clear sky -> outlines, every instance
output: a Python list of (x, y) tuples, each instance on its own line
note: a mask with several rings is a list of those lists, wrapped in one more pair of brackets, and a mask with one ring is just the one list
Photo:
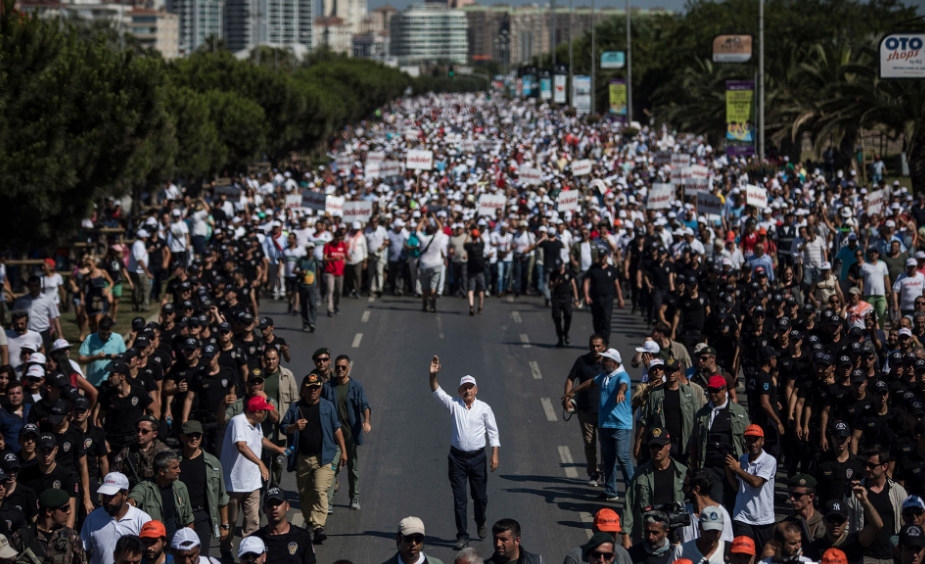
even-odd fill
[[(631, 0), (631, 5), (646, 8), (660, 7), (676, 11), (683, 11), (687, 0)], [(388, 4), (398, 9), (402, 9), (413, 3), (420, 3), (424, 0), (368, 0), (369, 9), (380, 7)], [(549, 4), (548, 0), (506, 0), (502, 2), (497, 2), (490, 0), (477, 0), (481, 3), (487, 5), (501, 3), (520, 5), (536, 3), (541, 4)], [(904, 0), (907, 5), (917, 6), (919, 14), (925, 14), (925, 0)], [(599, 6), (608, 6), (612, 5), (620, 7), (625, 6), (625, 0), (601, 0), (595, 3)], [(590, 0), (576, 0), (574, 5), (590, 5)]]

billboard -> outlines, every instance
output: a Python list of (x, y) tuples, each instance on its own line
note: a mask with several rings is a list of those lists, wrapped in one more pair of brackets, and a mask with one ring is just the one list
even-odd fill
[(755, 84), (754, 80), (727, 80), (726, 85), (726, 121), (727, 125), (726, 140), (727, 154), (734, 156), (754, 154), (755, 125), (754, 120)]
[(567, 76), (560, 74), (555, 74), (553, 80), (553, 102), (559, 104), (565, 104), (567, 100), (567, 94), (566, 90)]
[(572, 105), (578, 113), (591, 113), (591, 76), (582, 75), (573, 77)]
[(753, 39), (751, 35), (745, 34), (731, 34), (729, 35), (719, 35), (714, 38), (712, 49), (712, 60), (716, 63), (744, 63), (750, 61), (752, 57), (752, 51)]
[(617, 51), (618, 52), (604, 52), (601, 54), (600, 69), (622, 69), (625, 65), (625, 53)]
[(552, 79), (548, 78), (540, 78), (540, 98), (543, 100), (552, 100)]
[(886, 35), (881, 40), (878, 47), (879, 57), (879, 77), (883, 79), (925, 78), (925, 34), (920, 33), (895, 32)]
[(609, 110), (611, 114), (622, 116), (626, 116), (627, 110), (627, 87), (625, 79), (613, 79), (609, 81)]

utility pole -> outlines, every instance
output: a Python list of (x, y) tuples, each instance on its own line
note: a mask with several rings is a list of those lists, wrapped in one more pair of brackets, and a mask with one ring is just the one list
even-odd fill
[(556, 5), (556, 0), (551, 0), (551, 36), (550, 45), (552, 52), (552, 66), (554, 71), (556, 64), (556, 47), (557, 43), (556, 38), (556, 23), (557, 18)]
[(632, 120), (632, 58), (631, 35), (631, 25), (630, 0), (626, 0), (626, 62), (627, 70), (626, 77), (627, 99), (627, 126)]
[(567, 99), (569, 103), (573, 103), (571, 95), (573, 71), (573, 0), (569, 0), (569, 15), (568, 19), (569, 25), (569, 31), (568, 36), (569, 46), (568, 51), (569, 55), (568, 78), (566, 88)]
[(759, 58), (758, 111), (758, 124), (759, 128), (758, 147), (758, 152), (759, 160), (763, 159), (765, 155), (765, 126), (764, 103), (765, 91), (764, 82), (765, 78), (764, 67), (765, 52), (764, 43), (764, 0), (759, 0), (759, 48), (760, 54)]
[(590, 80), (591, 84), (590, 97), (590, 113), (595, 113), (596, 109), (596, 75), (595, 71), (596, 65), (596, 39), (595, 24), (596, 20), (595, 1), (591, 0), (591, 71)]

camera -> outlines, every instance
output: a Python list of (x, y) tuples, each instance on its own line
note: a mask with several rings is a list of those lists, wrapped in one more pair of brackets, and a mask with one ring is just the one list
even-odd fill
[(667, 523), (671, 531), (681, 528), (691, 526), (691, 521), (690, 514), (685, 508), (682, 502), (672, 502), (674, 503), (661, 504), (647, 507), (643, 509), (644, 517), (650, 514), (656, 519), (663, 522), (667, 516)]

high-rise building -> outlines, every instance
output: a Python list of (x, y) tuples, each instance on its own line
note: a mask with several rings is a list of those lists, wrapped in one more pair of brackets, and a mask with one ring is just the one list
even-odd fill
[(363, 22), (367, 15), (367, 0), (322, 0), (322, 16), (340, 18), (350, 29), (353, 34), (362, 32)]
[(465, 63), (468, 55), (467, 22), (465, 13), (459, 10), (450, 9), (444, 0), (438, 2), (412, 5), (407, 9), (394, 15), (391, 20), (391, 54), (399, 59), (399, 65), (415, 65), (425, 63)]
[(129, 19), (128, 30), (138, 38), (140, 44), (145, 48), (159, 51), (165, 59), (173, 59), (179, 55), (179, 38), (178, 15), (164, 11), (141, 9), (133, 9), (128, 14)]
[(223, 28), (224, 0), (173, 0), (173, 11), (177, 13), (179, 32), (178, 47), (180, 55), (188, 55), (201, 46), (209, 38), (223, 38)]
[(313, 41), (313, 0), (225, 0), (224, 35), (229, 49), (233, 52), (248, 50), (258, 45), (269, 45), (274, 47), (311, 48)]

